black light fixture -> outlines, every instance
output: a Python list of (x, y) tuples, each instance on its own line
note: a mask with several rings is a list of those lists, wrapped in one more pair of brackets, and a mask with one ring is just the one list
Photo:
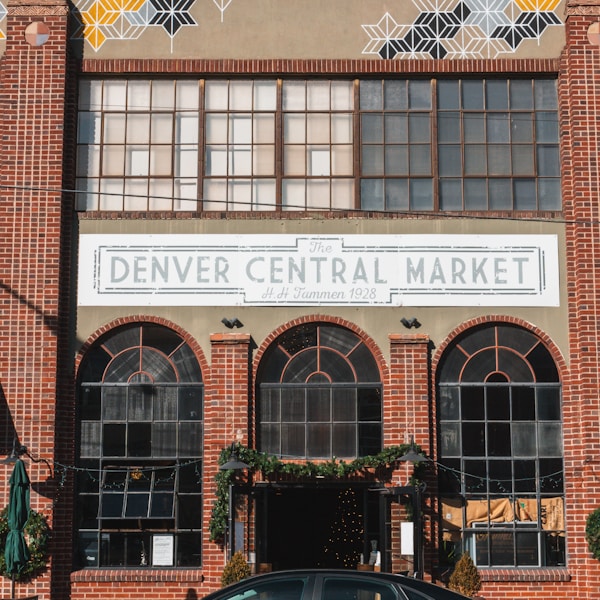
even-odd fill
[(414, 437), (411, 436), (410, 446), (408, 451), (403, 455), (397, 459), (400, 462), (409, 462), (416, 463), (423, 462), (427, 462), (431, 460), (424, 455), (417, 451), (414, 441)]
[(403, 317), (400, 321), (405, 327), (409, 329), (414, 328), (418, 328), (422, 325), (421, 324), (416, 317), (413, 317), (409, 318)]
[(1, 461), (2, 464), (14, 464), (22, 455), (27, 454), (27, 447), (20, 444), (16, 436), (13, 440), (13, 445), (12, 449), (11, 454)]
[(235, 442), (231, 444), (229, 460), (223, 464), (219, 466), (219, 470), (241, 470), (249, 468), (249, 465), (244, 462), (239, 458), (238, 451), (238, 446)]
[(221, 321), (226, 327), (230, 329), (243, 327), (243, 323), (236, 317), (232, 318), (227, 318), (225, 317), (221, 319)]

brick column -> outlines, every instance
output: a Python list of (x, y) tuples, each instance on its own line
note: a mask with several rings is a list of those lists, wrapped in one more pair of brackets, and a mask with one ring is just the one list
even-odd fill
[[(434, 452), (434, 441), (431, 434), (433, 425), (433, 413), (430, 399), (429, 336), (421, 334), (390, 334), (390, 364), (388, 389), (384, 399), (384, 413), (383, 418), (385, 425), (384, 446), (406, 443), (413, 437), (415, 442), (427, 455)], [(391, 545), (392, 571), (413, 570), (413, 563), (400, 560), (400, 523), (406, 519), (405, 507), (392, 503), (391, 510)], [(431, 553), (435, 546), (432, 542), (433, 519), (423, 519), (423, 537), (426, 573), (431, 573)], [(393, 486), (406, 486), (413, 471), (413, 463), (400, 463), (393, 475)]]
[(250, 416), (249, 405), (249, 397), (251, 381), (250, 358), (250, 335), (237, 333), (220, 333), (211, 335), (211, 376), (206, 388), (204, 415), (204, 447), (205, 451), (204, 468), (204, 495), (205, 517), (203, 563), (203, 570), (206, 582), (220, 585), (219, 580), (226, 558), (222, 547), (209, 541), (208, 523), (215, 498), (215, 477), (218, 470), (218, 459), (222, 449), (236, 442), (246, 445), (250, 442), (248, 437)]
[[(63, 278), (68, 258), (71, 210), (61, 192), (63, 186), (63, 147), (68, 6), (64, 0), (11, 0), (7, 4), (6, 47), (0, 66), (0, 129), (2, 138), (0, 177), (0, 311), (2, 322), (0, 329), (0, 444), (4, 453), (15, 435), (34, 457), (54, 462), (56, 439), (72, 440), (72, 429), (64, 418), (57, 426), (56, 399), (69, 397), (67, 340), (68, 312), (65, 301), (68, 291)], [(71, 566), (71, 530), (66, 538), (56, 527), (52, 542), (54, 598), (66, 597)], [(32, 506), (53, 521), (56, 495), (47, 479), (50, 473), (44, 462), (35, 463), (25, 458), (32, 485)], [(49, 597), (51, 580), (49, 571), (28, 584), (18, 584), (18, 596), (36, 594), (45, 599)], [(0, 476), (4, 483), (0, 488), (2, 507), (7, 502), (8, 468), (1, 467)], [(9, 596), (10, 582), (4, 578), (0, 583), (0, 596)]]
[(585, 521), (590, 512), (600, 505), (600, 456), (598, 452), (600, 398), (600, 226), (600, 168), (598, 160), (600, 149), (600, 47), (592, 34), (597, 30), (600, 13), (600, 0), (569, 0), (566, 10), (567, 45), (562, 57), (559, 94), (561, 130), (562, 135), (563, 195), (564, 216), (566, 220), (566, 266), (569, 308), (570, 351), (570, 371), (563, 388), (563, 408), (566, 494), (567, 564), (570, 573), (575, 577), (579, 598), (592, 597), (600, 587), (600, 573), (597, 560), (592, 559), (584, 537)]

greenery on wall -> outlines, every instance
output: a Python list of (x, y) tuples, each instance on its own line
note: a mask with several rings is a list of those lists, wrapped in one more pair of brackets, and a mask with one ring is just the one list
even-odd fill
[(586, 522), (585, 537), (588, 544), (588, 547), (594, 558), (600, 560), (600, 507), (598, 507), (588, 515)]
[[(48, 558), (48, 552), (47, 547), (50, 534), (50, 529), (45, 516), (31, 509), (29, 518), (25, 526), (24, 531), (30, 555), (30, 559), (23, 569), (14, 575), (17, 581), (27, 581), (42, 573), (47, 568)], [(11, 579), (12, 574), (8, 573), (3, 549), (4, 549), (9, 529), (7, 518), (7, 508), (5, 507), (0, 513), (0, 575)]]
[[(335, 458), (322, 462), (305, 461), (301, 463), (283, 461), (274, 456), (248, 448), (237, 443), (234, 448), (239, 459), (248, 465), (250, 470), (259, 471), (264, 477), (281, 476), (289, 476), (297, 478), (310, 479), (320, 478), (339, 479), (373, 470), (390, 470), (397, 461), (412, 448), (419, 453), (421, 449), (417, 446), (408, 444), (396, 445), (385, 448), (378, 454), (361, 457), (350, 461), (339, 460)], [(216, 476), (216, 500), (213, 508), (209, 525), (210, 541), (222, 543), (226, 532), (228, 516), (229, 486), (235, 482), (236, 470), (219, 470)], [(222, 450), (219, 460), (219, 466), (228, 461), (233, 448), (227, 447)], [(418, 483), (419, 468), (423, 463), (415, 463), (409, 483), (414, 484)]]

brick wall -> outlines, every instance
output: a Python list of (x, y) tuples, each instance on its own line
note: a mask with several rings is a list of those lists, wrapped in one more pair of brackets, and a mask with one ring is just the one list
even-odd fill
[[(67, 382), (67, 297), (64, 286), (64, 268), (68, 260), (70, 229), (64, 219), (71, 211), (63, 212), (63, 168), (63, 137), (67, 20), (67, 4), (59, 0), (44, 0), (35, 3), (20, 1), (9, 2), (6, 23), (7, 45), (0, 67), (1, 96), (0, 127), (2, 138), (0, 182), (0, 312), (2, 323), (0, 330), (0, 383), (3, 399), (2, 445), (7, 446), (14, 432), (38, 462), (25, 459), (34, 490), (41, 492), (32, 494), (33, 507), (47, 516), (52, 524), (53, 500), (61, 490), (53, 482), (46, 462), (53, 464), (56, 439), (62, 436), (56, 425), (57, 398)], [(69, 538), (55, 534), (52, 544), (55, 567), (53, 582), (47, 573), (30, 584), (18, 584), (18, 595), (36, 593), (48, 597), (51, 585), (68, 590), (68, 576), (62, 567), (70, 561), (71, 545)], [(30, 45), (25, 35), (27, 26), (32, 22), (43, 23), (50, 29), (47, 42), (41, 46)], [(3, 579), (0, 583), (0, 595), (8, 596), (9, 582)], [(6, 480), (9, 468), (0, 465), (0, 477)], [(63, 448), (68, 444), (68, 439), (63, 439)]]

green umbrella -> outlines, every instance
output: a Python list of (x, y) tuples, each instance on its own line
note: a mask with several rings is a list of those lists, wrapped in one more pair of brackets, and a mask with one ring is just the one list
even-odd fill
[(12, 589), (11, 594), (13, 599), (16, 574), (22, 570), (29, 560), (30, 556), (24, 534), (24, 528), (30, 513), (30, 482), (23, 461), (18, 458), (9, 481), (9, 502), (7, 510), (7, 521), (9, 530), (7, 535), (5, 547), (5, 558), (7, 570), (12, 576)]

